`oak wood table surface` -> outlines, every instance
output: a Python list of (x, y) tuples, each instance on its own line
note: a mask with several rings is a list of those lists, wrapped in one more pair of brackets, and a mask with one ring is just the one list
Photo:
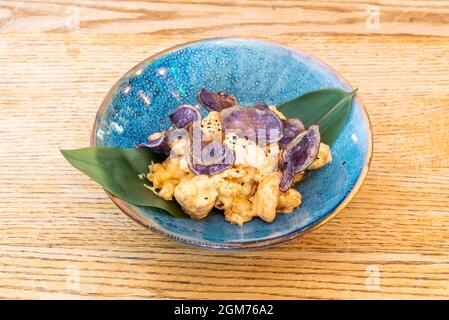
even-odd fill
[[(443, 1), (355, 1), (232, 1), (228, 0), (84, 1), (0, 1), (0, 298), (227, 298), (232, 299), (337, 298), (449, 298), (449, 1)], [(356, 88), (370, 115), (374, 134), (374, 152), (370, 171), (364, 184), (352, 202), (330, 222), (300, 239), (271, 249), (241, 252), (217, 251), (192, 248), (170, 241), (136, 223), (115, 207), (100, 187), (70, 166), (59, 153), (58, 149), (88, 146), (90, 133), (97, 108), (111, 86), (123, 73), (148, 56), (183, 42), (218, 36), (239, 36), (270, 40), (313, 54), (332, 66)]]

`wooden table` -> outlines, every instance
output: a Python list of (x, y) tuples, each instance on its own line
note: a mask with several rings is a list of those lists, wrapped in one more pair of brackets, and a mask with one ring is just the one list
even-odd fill
[[(0, 298), (7, 298), (294, 298), (449, 298), (449, 1), (375, 1), (376, 7), (364, 1), (218, 1), (204, 0), (135, 2), (121, 1), (15, 1), (0, 1), (0, 220)], [(299, 240), (270, 249), (246, 252), (225, 252), (191, 248), (169, 241), (137, 224), (116, 208), (99, 186), (71, 167), (60, 155), (58, 149), (87, 146), (97, 108), (110, 87), (123, 73), (148, 56), (182, 42), (217, 36), (242, 36), (271, 40), (313, 54), (334, 67), (355, 87), (369, 112), (374, 130), (374, 153), (370, 172), (360, 191), (347, 208), (329, 223)]]

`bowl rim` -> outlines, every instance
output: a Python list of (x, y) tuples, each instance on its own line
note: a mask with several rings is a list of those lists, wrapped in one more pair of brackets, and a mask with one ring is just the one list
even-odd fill
[[(328, 222), (332, 219), (345, 208), (358, 192), (366, 178), (370, 167), (373, 153), (373, 135), (370, 118), (366, 109), (360, 98), (356, 96), (359, 105), (364, 119), (367, 123), (368, 133), (367, 151), (362, 169), (354, 185), (339, 204), (323, 218), (316, 221), (305, 228), (293, 231), (287, 234), (261, 240), (239, 241), (226, 241), (222, 242), (205, 240), (198, 240), (183, 236), (177, 234), (166, 230), (153, 223), (150, 218), (133, 209), (131, 204), (115, 196), (106, 190), (104, 190), (108, 196), (117, 207), (131, 218), (147, 228), (168, 238), (190, 246), (212, 249), (237, 249), (242, 250), (272, 247), (301, 237), (307, 233), (320, 227)], [(124, 74), (116, 81), (102, 101), (97, 111), (92, 129), (90, 140), (90, 147), (96, 147), (96, 132), (103, 113), (117, 88), (120, 84), (121, 80), (134, 73), (143, 66), (167, 54), (182, 48), (203, 42), (211, 41), (230, 40), (248, 40), (267, 44), (279, 47), (304, 56), (320, 64), (338, 77), (347, 87), (352, 88), (347, 80), (340, 75), (335, 69), (320, 59), (306, 52), (294, 49), (284, 45), (275, 42), (248, 37), (214, 37), (195, 40), (179, 44), (168, 48), (150, 56), (137, 64)]]

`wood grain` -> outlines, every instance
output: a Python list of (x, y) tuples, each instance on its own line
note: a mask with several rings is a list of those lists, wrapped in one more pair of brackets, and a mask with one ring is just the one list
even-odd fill
[[(401, 298), (449, 298), (449, 1), (376, 1), (376, 8), (364, 1), (150, 1), (48, 1), (0, 1), (0, 180), (0, 298), (228, 298), (232, 299), (281, 298)], [(244, 252), (224, 252), (191, 248), (167, 240), (135, 223), (115, 207), (97, 185), (68, 165), (59, 154), (58, 147), (79, 147), (88, 145), (91, 126), (100, 102), (117, 78), (147, 56), (182, 42), (213, 36), (244, 36), (272, 40), (313, 54), (331, 65), (356, 87), (370, 115), (374, 132), (374, 154), (370, 172), (360, 191), (347, 208), (329, 223), (299, 240), (272, 249)], [(379, 8), (380, 25), (370, 25), (369, 13)]]

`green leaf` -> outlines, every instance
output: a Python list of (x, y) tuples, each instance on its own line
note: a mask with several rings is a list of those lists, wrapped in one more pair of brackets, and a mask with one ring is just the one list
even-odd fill
[(298, 118), (303, 122), (306, 127), (315, 124), (319, 125), (322, 142), (332, 145), (343, 127), (349, 115), (352, 105), (353, 98), (357, 90), (352, 92), (348, 92), (335, 88), (331, 88), (310, 92), (282, 104), (278, 106), (278, 110), (282, 112), (287, 118)]
[(101, 185), (105, 189), (116, 196), (130, 203), (141, 206), (145, 206), (156, 207), (164, 210), (176, 217), (186, 217), (186, 215), (175, 201), (165, 201), (143, 185), (150, 184), (147, 180), (140, 180), (139, 175), (148, 173), (148, 166), (152, 161), (157, 162), (160, 160), (147, 149), (141, 148), (133, 148), (125, 149), (102, 147), (91, 147), (71, 150), (61, 150), (61, 152), (69, 163)]

